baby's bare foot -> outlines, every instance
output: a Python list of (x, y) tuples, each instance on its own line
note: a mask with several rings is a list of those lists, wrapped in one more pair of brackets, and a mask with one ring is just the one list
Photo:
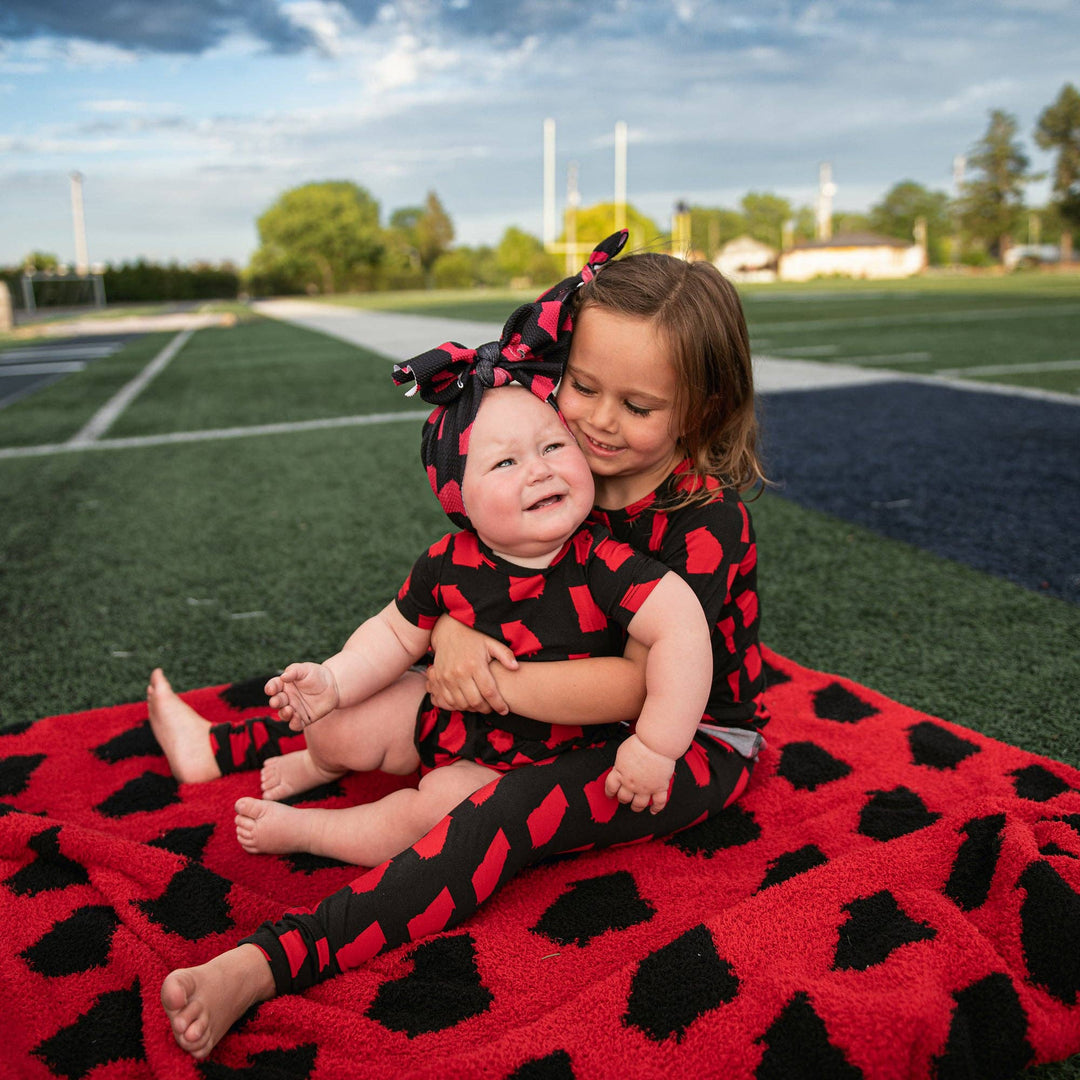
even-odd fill
[(150, 726), (167, 759), (173, 775), (178, 781), (193, 783), (209, 781), (221, 776), (210, 742), (210, 724), (175, 693), (161, 669), (157, 668), (152, 672), (147, 690)]
[(273, 996), (275, 988), (269, 965), (263, 953), (255, 945), (243, 944), (198, 967), (174, 970), (165, 978), (161, 990), (161, 1000), (177, 1043), (199, 1061), (204, 1059), (244, 1012), (254, 1004)]
[(238, 841), (245, 851), (254, 854), (284, 854), (311, 850), (311, 828), (319, 811), (315, 808), (298, 808), (271, 801), (245, 797), (238, 800), (235, 805), (236, 815), (235, 819)]
[(309, 751), (306, 749), (267, 759), (262, 768), (260, 776), (262, 794), (265, 799), (281, 800), (335, 780), (344, 775), (344, 771), (334, 771), (323, 768), (316, 763)]

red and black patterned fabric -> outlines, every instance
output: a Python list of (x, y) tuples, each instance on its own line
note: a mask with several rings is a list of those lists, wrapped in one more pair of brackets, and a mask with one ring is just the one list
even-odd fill
[[(177, 1047), (158, 1001), (160, 983), (169, 969), (203, 962), (290, 907), (312, 905), (357, 878), (356, 869), (312, 856), (248, 856), (235, 844), (232, 803), (258, 790), (251, 772), (197, 785), (176, 784), (149, 730), (144, 702), (47, 719), (0, 735), (0, 1074), (26, 1080), (196, 1080), (288, 1076), (290, 1080), (572, 1077), (581, 1080), (691, 1076), (760, 1080), (819, 1077), (874, 1080), (1007, 1080), (1023, 1068), (1080, 1053), (1080, 771), (910, 709), (843, 678), (811, 671), (765, 650), (769, 735), (747, 790), (730, 808), (668, 838), (546, 861), (510, 879), (472, 918), (449, 930), (439, 926), (446, 902), (424, 899), (428, 937), (386, 952), (307, 992), (270, 999), (246, 1015), (201, 1066)], [(377, 774), (355, 775), (308, 795), (305, 805), (344, 806), (379, 797), (409, 781)], [(214, 723), (257, 717), (241, 688), (206, 688), (183, 696)], [(562, 826), (557, 796), (531, 816), (536, 842)], [(481, 891), (496, 878), (502, 844), (496, 841), (475, 884)], [(538, 774), (541, 768), (514, 770), (501, 777), (490, 797)], [(444, 847), (437, 830), (415, 854), (418, 865)]]
[(713, 682), (704, 722), (717, 725), (761, 729), (770, 716), (763, 697), (764, 681), (759, 642), (760, 612), (757, 591), (757, 546), (750, 513), (737, 492), (708, 477), (705, 483), (712, 496), (711, 502), (674, 507), (689, 492), (697, 491), (702, 482), (691, 472), (690, 463), (684, 460), (654, 492), (621, 510), (594, 510), (593, 518), (606, 526), (615, 537), (639, 551), (648, 552), (691, 584), (712, 628)]
[(625, 729), (605, 741), (514, 769), (469, 797), (414, 847), (362, 875), (322, 901), (314, 910), (291, 910), (275, 923), (266, 923), (245, 940), (260, 947), (271, 966), (278, 994), (296, 993), (367, 962), (380, 953), (460, 924), (523, 869), (547, 857), (637, 842), (671, 834), (703, 820), (732, 803), (746, 788), (752, 765), (716, 741), (700, 735), (677, 764), (679, 797), (658, 814), (636, 813), (605, 794), (604, 785), (622, 739), (630, 733)]
[(249, 719), (241, 724), (225, 722), (211, 726), (210, 734), (211, 747), (216, 763), (222, 774), (260, 769), (267, 759), (305, 748), (306, 740), (302, 732), (294, 732), (286, 722), (271, 716), (262, 716)]
[(461, 495), (469, 433), (485, 390), (516, 381), (555, 407), (554, 392), (567, 361), (572, 327), (569, 303), (577, 287), (592, 279), (603, 264), (618, 255), (627, 241), (626, 229), (607, 237), (592, 253), (582, 270), (548, 290), (535, 301), (518, 307), (505, 322), (500, 339), (472, 349), (450, 341), (393, 367), (393, 379), (398, 386), (413, 382), (422, 399), (437, 406), (423, 426), (421, 441), (421, 459), (440, 505), (454, 523), (462, 528), (470, 528)]
[[(668, 568), (612, 538), (601, 525), (583, 525), (547, 567), (530, 570), (500, 558), (471, 531), (446, 534), (418, 558), (395, 600), (399, 611), (412, 624), (430, 629), (443, 613), (507, 645), (519, 659), (542, 661), (618, 655), (624, 650), (626, 628)], [(417, 732), (426, 769), (468, 756), (494, 768), (510, 768), (544, 759), (576, 747), (595, 744), (617, 733), (618, 724), (583, 727), (542, 723), (523, 716), (464, 717), (460, 712), (437, 709), (426, 696), (419, 711)]]

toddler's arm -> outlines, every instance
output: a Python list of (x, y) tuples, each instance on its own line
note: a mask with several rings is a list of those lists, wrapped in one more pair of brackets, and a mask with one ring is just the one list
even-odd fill
[(651, 803), (654, 814), (664, 808), (676, 760), (687, 751), (708, 700), (712, 675), (712, 655), (708, 621), (693, 591), (679, 575), (669, 572), (663, 577), (629, 624), (629, 633), (649, 649), (646, 667), (646, 698), (633, 735), (623, 742), (604, 787), (608, 795), (639, 810)]
[(432, 630), (431, 645), (434, 651), (434, 660), (427, 672), (427, 689), (434, 703), (441, 708), (506, 714), (511, 710), (499, 689), (492, 669), (498, 664), (510, 670), (518, 668), (518, 662), (510, 648), (501, 642), (465, 625), (449, 615), (441, 615)]
[(509, 711), (546, 723), (566, 725), (588, 725), (618, 722), (638, 715), (645, 697), (645, 647), (631, 640), (622, 657), (599, 657), (560, 661), (518, 662), (506, 646), (447, 616), (441, 616), (431, 637), (436, 659), (428, 672), (428, 689), (436, 706), (504, 714)]
[(265, 688), (271, 705), (293, 730), (299, 731), (339, 707), (356, 705), (392, 683), (427, 652), (431, 632), (415, 626), (403, 617), (392, 601), (387, 607), (366, 621), (354, 631), (341, 650), (322, 664), (302, 663), (289, 665), (282, 674), (269, 680)]

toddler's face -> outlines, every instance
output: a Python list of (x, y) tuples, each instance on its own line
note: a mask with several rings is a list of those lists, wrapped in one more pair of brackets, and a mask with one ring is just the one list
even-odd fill
[[(622, 506), (650, 492), (664, 479), (679, 459), (677, 419), (674, 412), (676, 377), (669, 347), (658, 334), (651, 320), (627, 316), (598, 307), (587, 307), (576, 316), (567, 370), (558, 390), (558, 403), (595, 476), (601, 504)], [(609, 504), (607, 497), (621, 495), (621, 500)]]
[(479, 537), (500, 555), (517, 562), (530, 561), (537, 565), (546, 565), (587, 516), (593, 504), (594, 484), (585, 458), (554, 409), (522, 386), (508, 386), (486, 391), (471, 430), (461, 494), (470, 520)]

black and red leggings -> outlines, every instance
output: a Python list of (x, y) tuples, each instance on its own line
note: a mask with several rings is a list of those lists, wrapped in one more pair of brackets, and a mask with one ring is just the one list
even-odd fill
[(459, 924), (523, 868), (547, 857), (586, 849), (633, 843), (668, 835), (709, 818), (739, 797), (749, 780), (751, 763), (706, 735), (700, 734), (676, 767), (668, 804), (661, 813), (635, 812), (604, 794), (604, 783), (624, 734), (601, 746), (569, 751), (544, 762), (510, 770), (462, 802), (418, 843), (327, 897), (312, 911), (288, 912), (279, 922), (264, 924), (243, 941), (257, 945), (269, 959), (278, 993), (298, 992), (382, 952)]

